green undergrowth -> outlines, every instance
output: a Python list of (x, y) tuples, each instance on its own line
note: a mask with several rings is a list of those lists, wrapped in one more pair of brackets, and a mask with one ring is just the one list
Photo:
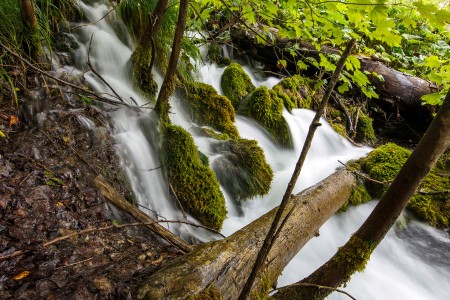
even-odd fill
[(270, 166), (267, 162), (263, 151), (254, 140), (240, 139), (235, 140), (230, 140), (216, 143), (211, 146), (214, 151), (223, 155), (214, 161), (213, 167), (221, 184), (234, 200), (239, 203), (243, 200), (257, 196), (262, 196), (268, 193), (270, 189), (273, 176), (273, 172)]
[(290, 111), (295, 108), (300, 108), (313, 109), (313, 99), (309, 90), (310, 80), (300, 76), (301, 75), (294, 75), (294, 76), (282, 79), (278, 84), (273, 87), (273, 91), (276, 93), (277, 97), (281, 98), (283, 102), (285, 107)]
[[(419, 190), (409, 201), (407, 207), (422, 219), (437, 227), (449, 227), (449, 221), (450, 209), (448, 201), (448, 194), (444, 192), (450, 189), (450, 181), (448, 177), (444, 176), (439, 176), (436, 167), (426, 177), (419, 188)], [(361, 170), (371, 178), (381, 182), (388, 182), (392, 181), (411, 154), (411, 151), (392, 143), (388, 143), (379, 147), (373, 151), (366, 157), (358, 160)], [(365, 184), (370, 195), (375, 198), (380, 198), (388, 188), (388, 184), (380, 184), (366, 180)], [(421, 192), (429, 193), (430, 192), (443, 192), (434, 194), (425, 194)]]
[(237, 112), (243, 115), (254, 119), (264, 127), (278, 144), (284, 147), (291, 148), (292, 146), (292, 140), (289, 128), (287, 123), (282, 115), (284, 105), (281, 99), (273, 95), (275, 91), (270, 91), (265, 87), (260, 87), (255, 90), (242, 101)]
[(251, 81), (250, 77), (246, 74), (242, 67), (237, 63), (231, 63), (225, 70), (222, 76), (221, 81), (221, 86), (224, 94), (231, 102), (234, 108), (237, 109), (243, 97), (249, 93), (255, 90), (255, 87)]
[(218, 181), (211, 169), (204, 164), (201, 159), (197, 148), (190, 134), (182, 128), (178, 126), (167, 124), (163, 130), (163, 146), (164, 160), (167, 167), (169, 182), (172, 186), (176, 195), (186, 210), (199, 220), (203, 224), (217, 230), (220, 230), (227, 213), (224, 197), (220, 189)]
[(153, 78), (153, 75), (150, 68), (151, 57), (152, 55), (151, 48), (143, 48), (142, 46), (138, 46), (133, 53), (131, 57), (132, 67), (132, 78), (135, 85), (145, 96), (154, 101), (158, 87), (156, 83)]
[(193, 119), (196, 122), (200, 125), (205, 125), (209, 126), (233, 139), (239, 138), (239, 134), (237, 129), (233, 122), (235, 121), (235, 111), (228, 98), (220, 95), (217, 92), (213, 87), (207, 84), (196, 82), (197, 83), (187, 84), (186, 87), (187, 96), (186, 98), (190, 108)]

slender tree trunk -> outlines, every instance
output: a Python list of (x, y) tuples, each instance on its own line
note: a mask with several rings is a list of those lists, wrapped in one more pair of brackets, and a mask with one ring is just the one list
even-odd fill
[[(368, 259), (375, 248), (385, 236), (405, 207), (408, 201), (439, 158), (450, 146), (450, 90), (441, 108), (427, 131), (374, 210), (363, 224), (343, 247), (326, 263), (299, 283), (308, 283), (331, 287), (337, 287), (348, 281), (354, 272), (363, 270)], [(323, 299), (332, 291), (313, 287), (306, 287), (299, 285), (293, 285), (281, 290), (273, 296), (277, 299)]]
[(38, 56), (38, 52), (40, 47), (39, 42), (39, 38), (37, 37), (38, 29), (38, 20), (36, 14), (33, 0), (18, 0), (19, 7), (21, 12), (23, 22), (28, 31), (26, 34), (29, 36), (30, 41), (30, 45), (24, 45), (24, 47), (29, 54), (31, 58), (35, 58)]
[(141, 44), (144, 48), (150, 46), (151, 40), (155, 40), (154, 39), (160, 27), (166, 10), (168, 5), (169, 0), (159, 0), (153, 12), (154, 13), (151, 13), (149, 18), (149, 22), (143, 35), (141, 38)]
[(181, 47), (181, 41), (184, 33), (189, 2), (189, 0), (180, 0), (179, 14), (175, 33), (174, 38), (171, 55), (167, 71), (157, 99), (155, 107), (155, 111), (159, 114), (162, 121), (165, 122), (169, 120), (169, 97), (173, 94), (175, 87), (175, 83), (176, 79), (175, 75), (180, 53)]
[(276, 232), (283, 213), (300, 173), (313, 139), (316, 129), (321, 125), (319, 121), (321, 116), (322, 115), (327, 104), (330, 96), (339, 78), (344, 66), (346, 60), (355, 44), (355, 40), (353, 38), (348, 44), (339, 61), (333, 74), (329, 84), (314, 118), (311, 123), (309, 129), (303, 148), (290, 181), (288, 185), (277, 213), (270, 229), (258, 255), (253, 268), (248, 280), (243, 289), (238, 299), (243, 300), (247, 299), (249, 295), (255, 279), (265, 260), (276, 238)]

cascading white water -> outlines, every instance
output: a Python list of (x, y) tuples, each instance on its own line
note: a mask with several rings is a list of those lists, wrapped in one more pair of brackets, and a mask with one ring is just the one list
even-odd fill
[[(355, 275), (346, 290), (359, 299), (446, 299), (450, 293), (450, 266), (448, 259), (450, 244), (449, 237), (441, 232), (415, 220), (403, 227), (398, 227), (390, 232), (373, 254), (365, 271)], [(167, 184), (163, 174), (157, 152), (157, 134), (154, 116), (151, 111), (138, 113), (123, 108), (111, 113), (119, 131), (115, 136), (118, 154), (126, 171), (139, 204), (153, 211), (143, 210), (150, 214), (158, 214), (169, 219), (183, 219), (175, 203), (170, 202)], [(247, 118), (238, 116), (236, 122), (240, 135), (244, 138), (257, 140), (263, 149), (275, 175), (271, 190), (268, 195), (245, 202), (240, 213), (234, 203), (225, 193), (229, 214), (223, 228), (223, 233), (229, 235), (277, 205), (281, 199), (292, 172), (314, 113), (306, 110), (295, 110), (291, 113), (283, 112), (294, 139), (294, 150), (281, 149), (274, 144), (260, 126)], [(129, 77), (129, 62), (133, 45), (121, 42), (110, 25), (110, 22), (118, 22), (112, 12), (107, 18), (95, 23), (81, 27), (76, 38), (80, 46), (74, 53), (77, 68), (85, 70), (90, 36), (94, 34), (91, 57), (95, 67), (124, 99), (133, 98), (140, 106), (148, 102), (134, 89)], [(369, 214), (375, 204), (374, 202), (356, 208), (352, 207), (344, 214), (332, 217), (321, 229), (321, 236), (312, 240), (294, 259), (284, 271), (279, 283), (283, 285), (301, 279), (328, 259), (349, 237)], [(318, 129), (302, 173), (295, 190), (297, 192), (321, 180), (333, 172), (339, 165), (338, 160), (344, 161), (364, 155), (369, 148), (355, 148), (332, 130), (324, 121), (322, 126)], [(221, 93), (220, 78), (224, 69), (208, 64), (201, 68), (200, 80), (212, 85)], [(192, 124), (188, 114), (184, 113), (181, 99), (173, 96), (171, 121), (189, 130)], [(108, 6), (101, 4), (87, 5), (81, 2), (81, 7), (90, 22), (96, 22), (108, 12)], [(216, 238), (206, 231), (200, 232), (189, 227), (172, 225), (171, 229), (182, 235), (192, 234), (201, 240)], [(216, 157), (209, 148), (212, 139), (197, 136), (193, 133), (195, 141), (200, 150), (213, 161)], [(93, 73), (87, 72), (84, 76), (89, 84), (97, 91), (112, 93)], [(251, 68), (245, 68), (256, 86), (266, 85), (270, 87), (277, 83), (277, 79), (269, 78), (262, 81), (256, 79)], [(334, 293), (329, 299), (347, 299), (344, 295)], [(66, 67), (65, 71), (72, 74), (81, 74), (76, 69)], [(125, 41), (130, 41), (130, 37), (121, 37)], [(159, 86), (162, 80), (157, 75)]]

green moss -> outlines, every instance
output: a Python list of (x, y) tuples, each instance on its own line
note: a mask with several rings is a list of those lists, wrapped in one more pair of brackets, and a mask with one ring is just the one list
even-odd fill
[(193, 296), (191, 296), (187, 299), (192, 300), (222, 300), (223, 298), (221, 293), (217, 288), (213, 287), (210, 287), (202, 291), (198, 294)]
[(225, 204), (225, 200), (219, 186), (218, 180), (210, 169), (204, 165), (199, 157), (197, 148), (192, 138), (189, 133), (180, 127), (168, 124), (164, 129), (163, 136), (163, 151), (168, 172), (169, 181), (173, 188), (176, 195), (184, 207), (203, 224), (219, 231), (227, 214)]
[(211, 86), (203, 83), (196, 83), (194, 84), (190, 84), (186, 86), (187, 94), (187, 101), (191, 109), (191, 113), (195, 122), (196, 122), (200, 125), (207, 125), (227, 135), (231, 138), (238, 138), (239, 134), (237, 129), (233, 122), (235, 121), (235, 111), (230, 101), (226, 97), (219, 95), (215, 89)]
[(265, 87), (259, 87), (243, 100), (238, 110), (238, 113), (252, 118), (261, 124), (270, 134), (275, 141), (282, 146), (287, 147), (292, 147), (292, 141), (289, 128), (282, 114), (283, 108), (283, 102), (277, 97), (272, 97), (270, 91)]
[(270, 189), (273, 176), (273, 172), (270, 166), (266, 161), (265, 156), (263, 151), (254, 140), (239, 139), (237, 140), (231, 140), (224, 142), (219, 142), (211, 146), (212, 150), (223, 155), (214, 161), (213, 167), (221, 184), (234, 200), (237, 202), (257, 196), (262, 196), (268, 193)]
[(377, 139), (375, 135), (375, 134), (372, 123), (372, 119), (362, 112), (360, 112), (356, 130), (356, 134), (355, 141), (361, 143), (373, 144)]
[(258, 288), (251, 291), (250, 295), (250, 299), (253, 300), (265, 300), (270, 299), (269, 296), (269, 292), (272, 288), (273, 284), (272, 280), (273, 278), (277, 278), (277, 276), (271, 276), (271, 274), (267, 274), (267, 270), (264, 276), (262, 276), (258, 283)]
[[(410, 151), (392, 143), (388, 143), (371, 152), (367, 157), (358, 161), (362, 171), (368, 174), (370, 178), (380, 181), (389, 181), (393, 180), (410, 155)], [(407, 207), (411, 210), (418, 216), (427, 221), (432, 225), (438, 227), (445, 227), (449, 226), (449, 222), (450, 208), (448, 202), (448, 193), (426, 194), (422, 194), (418, 191), (410, 200)], [(448, 177), (438, 175), (435, 168), (426, 177), (418, 190), (426, 192), (445, 191), (450, 190), (450, 181)], [(383, 185), (367, 181), (366, 184), (367, 189), (372, 196), (378, 198), (387, 190), (387, 185)]]
[(335, 123), (334, 121), (330, 121), (330, 125), (333, 129), (335, 131), (341, 135), (341, 136), (346, 137), (346, 130), (345, 125), (344, 125), (340, 123)]
[(138, 46), (133, 53), (131, 57), (132, 67), (132, 77), (133, 81), (140, 91), (146, 96), (152, 100), (154, 100), (158, 88), (156, 83), (153, 78), (153, 75), (150, 68), (151, 54), (151, 48), (145, 48)]
[[(431, 225), (444, 228), (449, 226), (450, 210), (450, 203), (448, 193), (441, 193), (433, 195), (428, 195), (418, 193), (412, 197), (408, 204), (408, 208), (417, 214), (421, 218), (428, 221)], [(450, 190), (450, 181), (448, 177), (439, 176), (431, 172), (423, 181), (419, 190), (425, 192), (446, 191)]]
[(253, 85), (249, 76), (245, 72), (240, 65), (236, 63), (231, 63), (225, 70), (222, 76), (221, 81), (221, 86), (223, 90), (224, 94), (231, 102), (234, 108), (238, 108), (240, 102), (243, 97), (254, 90), (255, 90), (255, 86)]
[(337, 253), (333, 256), (332, 260), (337, 264), (338, 268), (348, 276), (347, 281), (354, 272), (359, 272), (363, 271), (372, 253), (376, 246), (376, 244), (372, 242), (367, 242), (353, 235), (350, 239), (344, 246), (340, 247)]
[(363, 203), (369, 202), (372, 198), (368, 192), (364, 184), (362, 183), (358, 183), (353, 189), (349, 199), (337, 212), (338, 213), (345, 212), (348, 208), (349, 203), (355, 206), (357, 206)]
[(273, 91), (282, 99), (286, 108), (290, 111), (294, 108), (303, 108), (312, 109), (312, 98), (309, 92), (309, 81), (306, 79), (298, 75), (293, 76), (282, 80), (278, 84), (273, 87)]
[[(384, 181), (389, 181), (393, 180), (412, 152), (393, 143), (389, 143), (379, 147), (373, 151), (367, 156), (359, 161), (362, 171), (369, 175), (370, 178), (383, 182)], [(368, 182), (366, 185), (370, 194), (374, 197), (379, 198), (384, 193), (388, 186), (372, 182)]]
[(220, 67), (227, 66), (231, 64), (231, 60), (223, 55), (223, 49), (217, 44), (210, 44), (208, 49), (208, 53), (207, 55), (209, 60), (215, 63)]

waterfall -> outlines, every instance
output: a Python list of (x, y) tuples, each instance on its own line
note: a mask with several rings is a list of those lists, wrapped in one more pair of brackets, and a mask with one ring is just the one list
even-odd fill
[[(358, 299), (446, 299), (450, 293), (450, 266), (449, 262), (450, 242), (446, 234), (418, 221), (402, 221), (390, 232), (375, 251), (364, 272), (353, 277), (346, 290)], [(140, 112), (132, 112), (124, 107), (110, 113), (117, 129), (115, 136), (116, 149), (141, 208), (153, 217), (172, 219), (183, 219), (183, 215), (169, 197), (169, 190), (158, 154), (156, 117), (151, 110), (144, 109)], [(90, 56), (95, 68), (114, 88), (125, 99), (133, 98), (140, 106), (148, 103), (134, 88), (129, 75), (129, 61), (133, 48), (130, 36), (117, 36), (111, 25), (123, 26), (113, 12), (99, 21), (111, 8), (104, 4), (87, 5), (81, 2), (80, 6), (90, 23), (83, 24), (73, 37), (79, 46), (72, 54), (76, 66), (63, 68), (66, 73), (77, 75), (85, 71), (90, 38), (93, 33)], [(292, 150), (281, 149), (270, 140), (262, 127), (248, 118), (237, 116), (236, 124), (240, 134), (243, 138), (256, 140), (264, 151), (268, 162), (272, 167), (275, 174), (271, 190), (268, 195), (246, 201), (239, 210), (225, 192), (228, 214), (222, 232), (229, 235), (279, 204), (300, 153), (308, 128), (315, 112), (296, 108), (292, 113), (283, 112), (292, 134), (294, 145)], [(350, 207), (348, 212), (334, 216), (320, 229), (320, 237), (313, 239), (293, 260), (284, 271), (278, 285), (284, 285), (303, 278), (333, 255), (338, 247), (342, 245), (361, 224), (374, 207), (375, 201), (358, 207)], [(339, 166), (338, 160), (345, 161), (363, 156), (370, 148), (356, 148), (332, 130), (326, 121), (322, 120), (323, 125), (317, 131), (299, 180), (295, 188), (296, 193), (328, 176)], [(171, 121), (191, 131), (193, 123), (183, 109), (182, 100), (175, 95), (171, 100), (172, 110)], [(213, 86), (221, 93), (220, 78), (224, 70), (212, 64), (204, 64), (200, 70), (200, 80)], [(171, 230), (182, 236), (193, 236), (203, 241), (219, 238), (210, 233), (186, 226), (169, 225)], [(208, 149), (212, 139), (198, 136), (191, 132), (199, 149), (212, 161), (217, 157)], [(88, 70), (84, 75), (87, 82), (97, 91), (111, 93), (107, 86)], [(253, 75), (254, 69), (245, 67), (255, 85), (271, 87), (279, 81), (275, 78), (260, 79)], [(334, 293), (328, 299), (347, 299), (344, 295)], [(163, 79), (155, 73), (159, 87)]]

